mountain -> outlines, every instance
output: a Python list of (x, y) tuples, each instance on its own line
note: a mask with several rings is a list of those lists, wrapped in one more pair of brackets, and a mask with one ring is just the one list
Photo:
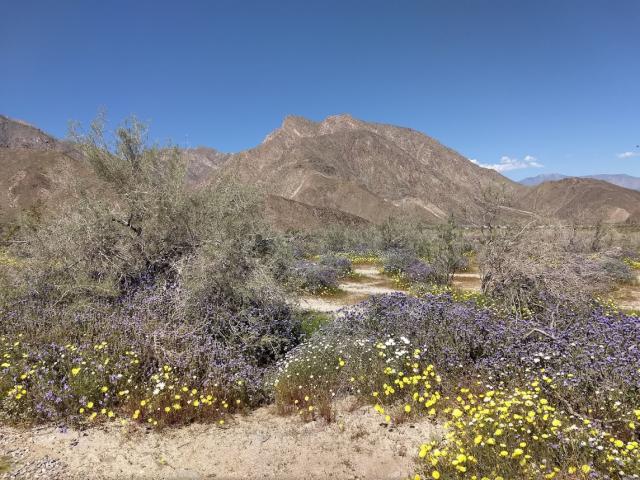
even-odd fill
[(625, 174), (602, 174), (598, 175), (593, 175), (586, 178), (598, 179), (626, 188), (640, 191), (640, 178)]
[(592, 224), (601, 221), (607, 223), (621, 223), (640, 224), (640, 192), (635, 190), (627, 189), (602, 180), (572, 177), (556, 181), (544, 182), (534, 187), (530, 187), (526, 193), (519, 200), (521, 207), (533, 210), (545, 218), (556, 218), (563, 221), (585, 224)]
[[(531, 188), (512, 181), (493, 170), (480, 167), (436, 140), (412, 129), (362, 121), (347, 115), (336, 115), (317, 122), (294, 116), (286, 117), (280, 127), (268, 135), (259, 146), (237, 153), (223, 153), (208, 147), (183, 149), (179, 152), (188, 163), (187, 182), (192, 188), (233, 179), (255, 186), (265, 193), (265, 216), (274, 226), (284, 229), (317, 229), (331, 223), (354, 225), (382, 222), (388, 218), (408, 215), (430, 223), (444, 222), (451, 214), (464, 221), (480, 216), (483, 191), (503, 191), (512, 201), (501, 209), (511, 220), (536, 217), (584, 222), (640, 223), (640, 192), (621, 187), (601, 180), (568, 178), (557, 181), (545, 181)], [(29, 208), (58, 205), (71, 195), (77, 179), (93, 181), (93, 175), (72, 143), (61, 141), (26, 123), (0, 116), (0, 223)]]
[(204, 147), (182, 149), (180, 153), (188, 164), (187, 177), (187, 181), (192, 185), (199, 185), (206, 181), (211, 176), (213, 172), (219, 169), (229, 158), (230, 154), (220, 152), (212, 148)]
[(331, 209), (378, 223), (391, 216), (410, 214), (431, 222), (441, 222), (451, 214), (460, 216), (477, 208), (477, 200), (480, 190), (487, 187), (504, 188), (512, 192), (519, 192), (524, 188), (493, 171), (479, 167), (458, 153), (435, 140), (415, 130), (388, 125), (360, 121), (348, 115), (336, 115), (317, 123), (302, 117), (290, 116), (257, 147), (230, 156), (220, 170), (219, 175), (229, 175), (264, 189), (267, 193), (312, 206)]
[[(578, 177), (579, 178), (588, 178), (606, 181), (606, 182), (626, 188), (640, 191), (640, 178), (625, 174), (599, 174), (597, 175), (593, 175)], [(535, 186), (547, 181), (555, 181), (570, 177), (566, 175), (555, 173), (550, 174), (543, 174), (531, 177), (528, 177), (519, 181), (519, 183), (529, 186)]]
[(544, 182), (551, 181), (555, 181), (563, 179), (568, 178), (568, 176), (562, 174), (556, 173), (551, 173), (549, 174), (541, 174), (525, 178), (519, 181), (520, 184), (527, 186), (536, 186)]
[(70, 143), (60, 141), (29, 124), (0, 115), (0, 222), (14, 217), (17, 213), (39, 205), (53, 205), (67, 197), (74, 179), (91, 175), (80, 159), (80, 156)]
[(16, 148), (23, 149), (50, 150), (59, 147), (59, 143), (56, 139), (33, 126), (23, 121), (12, 119), (0, 114), (0, 148), (4, 148), (12, 149)]

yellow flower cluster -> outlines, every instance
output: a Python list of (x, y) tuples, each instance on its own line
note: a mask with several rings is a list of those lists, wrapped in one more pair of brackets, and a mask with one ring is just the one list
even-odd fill
[[(37, 415), (53, 418), (58, 415), (80, 421), (117, 420), (124, 424), (132, 420), (153, 425), (177, 424), (194, 421), (216, 421), (223, 425), (230, 413), (243, 409), (246, 403), (243, 399), (243, 382), (238, 380), (233, 392), (215, 385), (200, 389), (185, 382), (185, 377), (177, 372), (169, 365), (165, 365), (152, 375), (145, 375), (138, 355), (135, 351), (113, 352), (107, 342), (98, 343), (88, 348), (69, 344), (59, 348), (55, 355), (33, 358), (29, 356), (27, 347), (22, 344), (20, 335), (16, 341), (0, 336), (0, 409), (10, 418), (23, 417), (34, 421)], [(47, 405), (42, 414), (42, 404)]]
[(640, 270), (640, 262), (639, 260), (635, 260), (630, 258), (623, 259), (625, 260), (623, 261), (633, 269), (636, 270)]
[(0, 266), (15, 267), (21, 266), (20, 265), (20, 260), (10, 255), (6, 252), (0, 250)]
[(344, 255), (348, 259), (355, 265), (360, 265), (373, 264), (373, 265), (381, 263), (381, 259), (379, 255), (374, 253), (348, 253)]
[(455, 302), (464, 302), (473, 301), (476, 305), (498, 311), (498, 305), (488, 297), (482, 293), (477, 291), (462, 289), (446, 285), (430, 284), (414, 284), (409, 287), (409, 294), (416, 296), (449, 294)]
[(553, 405), (545, 394), (546, 388), (553, 388), (550, 379), (533, 380), (524, 388), (488, 388), (479, 383), (473, 389), (461, 388), (456, 396), (448, 396), (442, 399), (440, 413), (445, 419), (446, 436), (442, 441), (433, 441), (421, 444), (418, 455), (424, 466), (419, 477), (430, 478), (460, 478), (497, 480), (515, 478), (531, 479), (576, 478), (586, 477), (593, 469), (608, 478), (626, 478), (640, 474), (640, 449), (634, 433), (635, 423), (630, 421), (626, 428), (613, 434), (602, 427), (597, 427), (588, 419), (570, 415)]
[[(423, 367), (416, 359), (420, 353), (420, 349), (415, 349), (412, 360), (406, 361), (405, 366), (407, 371), (387, 367), (383, 372), (390, 378), (390, 382), (382, 384), (382, 393), (375, 391), (371, 394), (376, 400), (374, 408), (379, 414), (384, 415), (387, 423), (394, 421), (401, 421), (403, 417), (422, 408), (431, 416), (436, 416), (436, 405), (442, 396), (438, 386), (441, 382), (440, 376), (436, 374), (433, 364)], [(399, 399), (405, 400), (398, 414), (392, 416), (393, 410), (397, 405)], [(376, 347), (380, 350), (380, 354), (384, 355), (385, 344), (379, 343)]]

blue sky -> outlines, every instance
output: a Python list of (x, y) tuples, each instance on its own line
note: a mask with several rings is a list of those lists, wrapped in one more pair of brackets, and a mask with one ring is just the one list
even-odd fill
[(0, 18), (0, 113), (30, 122), (58, 136), (65, 136), (69, 119), (87, 123), (103, 107), (114, 123), (132, 113), (149, 122), (155, 139), (191, 146), (204, 145), (232, 152), (255, 146), (290, 113), (318, 120), (332, 114), (347, 112), (361, 119), (411, 127), (432, 136), (481, 164), (493, 165), (512, 178), (557, 171), (568, 174), (621, 173), (640, 175), (640, 12), (640, 1), (483, 0), (349, 1), (165, 1), (24, 0), (3, 2)]

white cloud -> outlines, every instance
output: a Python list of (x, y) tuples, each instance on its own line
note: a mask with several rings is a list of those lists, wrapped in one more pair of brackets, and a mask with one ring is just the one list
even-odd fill
[(493, 169), (499, 172), (504, 172), (521, 169), (530, 168), (541, 168), (544, 166), (536, 160), (538, 159), (531, 155), (527, 155), (522, 159), (515, 158), (504, 155), (500, 159), (499, 163), (493, 164), (483, 164), (474, 159), (470, 159), (471, 162), (484, 168)]
[(638, 157), (640, 156), (640, 152), (636, 152), (626, 151), (628, 152), (624, 152), (617, 155), (617, 157), (621, 159), (625, 159), (634, 157)]

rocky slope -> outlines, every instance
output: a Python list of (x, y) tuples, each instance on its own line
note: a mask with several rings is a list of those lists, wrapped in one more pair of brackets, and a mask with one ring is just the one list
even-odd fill
[(72, 145), (61, 141), (24, 122), (19, 121), (0, 115), (0, 221), (15, 217), (17, 213), (36, 206), (56, 204), (69, 195), (73, 179), (89, 174)]
[[(408, 214), (418, 219), (434, 223), (441, 222), (454, 215), (464, 222), (472, 218), (480, 218), (482, 191), (502, 191), (511, 199), (510, 208), (502, 209), (513, 219), (536, 216), (560, 219), (564, 221), (631, 223), (640, 223), (640, 193), (598, 180), (570, 179), (527, 187), (506, 178), (493, 170), (480, 167), (438, 141), (412, 129), (361, 121), (347, 115), (337, 115), (316, 123), (301, 117), (289, 117), (257, 147), (231, 155), (204, 147), (181, 150), (189, 165), (187, 179), (194, 188), (232, 178), (261, 188), (266, 194), (265, 216), (277, 227), (285, 229), (317, 229), (329, 223), (359, 225)], [(70, 194), (76, 179), (91, 179), (91, 173), (71, 143), (60, 141), (28, 124), (0, 115), (0, 222), (36, 205), (57, 205)]]
[(519, 200), (520, 205), (524, 208), (532, 209), (544, 217), (556, 218), (563, 221), (590, 224), (600, 221), (607, 223), (623, 223), (640, 224), (640, 191), (626, 189), (601, 180), (582, 178), (568, 178), (559, 181), (545, 182), (535, 187), (530, 188)]
[(432, 222), (442, 221), (452, 214), (460, 216), (474, 211), (479, 190), (487, 187), (504, 188), (517, 195), (525, 188), (492, 171), (478, 167), (458, 153), (427, 136), (411, 129), (360, 121), (348, 115), (331, 116), (321, 122), (315, 122), (299, 117), (287, 117), (280, 128), (272, 133), (257, 147), (231, 156), (221, 170), (245, 182), (261, 186), (269, 193), (317, 207), (329, 208), (360, 217), (372, 222), (379, 222), (389, 217), (407, 213)]

